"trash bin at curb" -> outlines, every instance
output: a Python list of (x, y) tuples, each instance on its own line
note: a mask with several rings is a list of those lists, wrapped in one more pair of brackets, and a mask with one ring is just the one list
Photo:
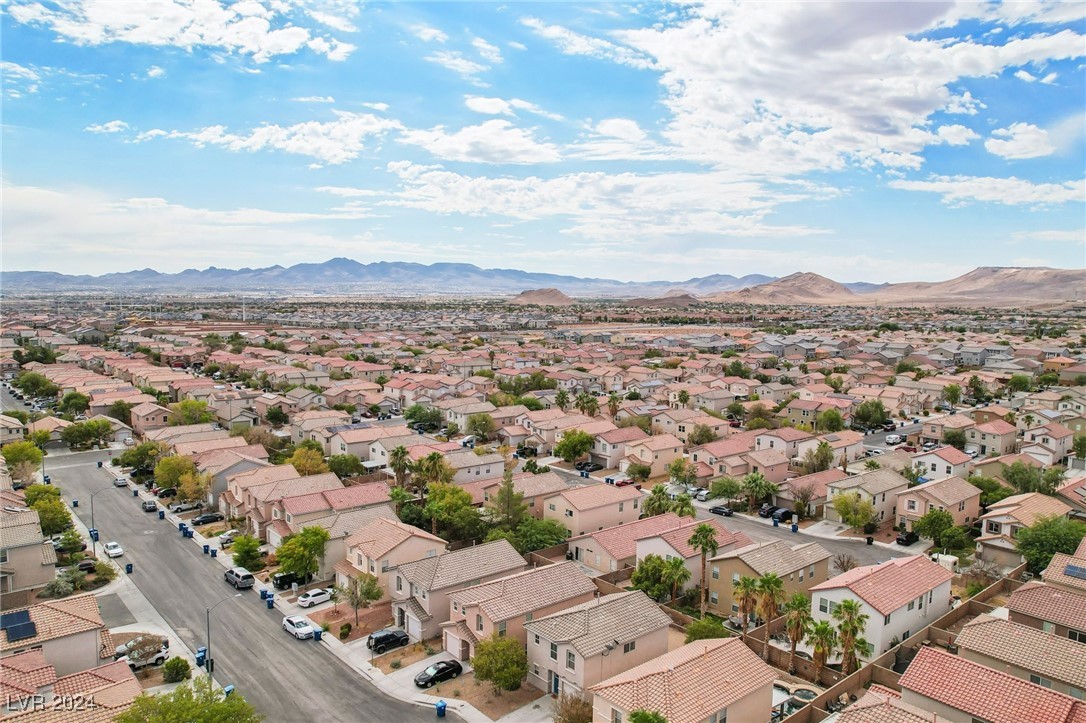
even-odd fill
[(268, 596), (268, 591), (265, 589), (261, 589), (260, 592), (260, 599), (262, 600), (266, 600)]
[(79, 504), (79, 502), (77, 499), (73, 499), (72, 502), (72, 507), (74, 508), (78, 508)]
[(139, 496), (139, 492), (138, 489), (133, 489), (132, 491), (132, 495), (133, 497), (137, 497)]
[(194, 538), (194, 530), (190, 528), (187, 528), (186, 532), (187, 536), (190, 540)]
[(186, 526), (184, 522), (178, 522), (178, 531), (183, 533), (185, 529)]
[(314, 630), (313, 640), (318, 642), (321, 641), (323, 630), (319, 628)]
[(125, 570), (126, 574), (132, 574), (133, 570), (133, 564), (128, 562), (125, 566)]
[(160, 520), (164, 520), (165, 518), (165, 511), (160, 509), (158, 511), (158, 519)]
[(218, 558), (217, 557), (218, 550), (213, 548), (209, 551), (212, 559)]
[(866, 544), (869, 545), (873, 545), (874, 538), (872, 536), (868, 536), (867, 538), (866, 536)]
[(274, 594), (269, 594), (266, 601), (267, 607), (270, 610), (274, 609)]
[(206, 554), (210, 554), (210, 545), (208, 544), (203, 544), (202, 546), (203, 554), (208, 555)]
[(773, 527), (779, 527), (779, 519), (777, 518), (773, 518), (772, 521)]
[(439, 718), (444, 718), (446, 714), (447, 703), (443, 700), (439, 700), (435, 705), (436, 716)]
[(798, 524), (794, 523), (791, 526), (791, 531), (794, 533), (798, 533), (799, 528)]
[(206, 660), (207, 648), (202, 646), (196, 649), (195, 658), (195, 664), (197, 668), (201, 668), (205, 666)]
[(97, 466), (98, 468), (102, 468), (103, 466), (103, 461), (99, 460), (98, 462), (97, 460)]

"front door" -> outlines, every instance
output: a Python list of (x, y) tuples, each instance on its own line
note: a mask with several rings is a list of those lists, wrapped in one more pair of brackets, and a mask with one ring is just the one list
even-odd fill
[(574, 551), (574, 559), (580, 562), (581, 558), (581, 549), (577, 546), (575, 546)]
[(397, 608), (397, 626), (401, 628), (401, 629), (405, 627), (405, 610), (402, 608)]
[(551, 692), (556, 695), (560, 692), (560, 677), (553, 671), (547, 671), (550, 678), (550, 684)]

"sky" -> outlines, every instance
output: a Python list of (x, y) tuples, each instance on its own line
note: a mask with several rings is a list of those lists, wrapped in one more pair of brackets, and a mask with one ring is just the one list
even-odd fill
[(144, 268), (264, 267), (347, 257), (362, 261), (451, 262), (625, 280), (680, 280), (714, 274), (817, 272), (839, 281), (945, 280), (980, 266), (1084, 267), (1086, 230), (1086, 2), (1030, 2), (452, 3), (358, 3), (345, 0), (89, 0), (64, 2), (1, 0), (3, 269), (95, 274)]

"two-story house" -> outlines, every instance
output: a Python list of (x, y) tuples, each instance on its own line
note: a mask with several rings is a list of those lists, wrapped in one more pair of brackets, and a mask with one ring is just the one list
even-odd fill
[(930, 451), (919, 453), (913, 456), (913, 462), (915, 466), (923, 470), (922, 476), (927, 479), (941, 479), (952, 476), (968, 477), (972, 466), (972, 457), (952, 446), (941, 446)]
[[(523, 501), (528, 507), (528, 513), (537, 518), (543, 518), (545, 506), (544, 500), (558, 493), (569, 489), (569, 485), (555, 472), (549, 472), (537, 475), (529, 472), (513, 474), (513, 484), (515, 492), (523, 495)], [(461, 486), (472, 495), (474, 504), (484, 506), (495, 496), (504, 479), (489, 479), (471, 483)]]
[(999, 456), (1014, 452), (1017, 442), (1017, 428), (1002, 419), (995, 420), (978, 425), (966, 431), (966, 449), (974, 451), (983, 456)]
[(1047, 466), (1058, 465), (1065, 465), (1071, 450), (1074, 433), (1064, 425), (1053, 422), (1045, 425), (1027, 430), (1024, 434), (1020, 450), (1023, 454), (1027, 454), (1034, 457)]
[(0, 511), (0, 593), (4, 593), (41, 588), (56, 577), (56, 552), (52, 543), (43, 536), (38, 511), (31, 509), (5, 505)]
[(138, 435), (145, 436), (151, 431), (168, 427), (172, 413), (171, 409), (147, 402), (130, 409), (131, 426)]
[(626, 453), (627, 444), (647, 439), (649, 435), (635, 425), (604, 432), (596, 436), (590, 455), (590, 460), (603, 466), (604, 469), (614, 469), (618, 467), (620, 461)]
[(709, 608), (719, 615), (726, 617), (739, 615), (738, 602), (734, 594), (734, 587), (742, 577), (759, 578), (763, 575), (773, 573), (782, 579), (788, 597), (797, 592), (806, 593), (813, 585), (827, 580), (831, 553), (820, 545), (814, 542), (791, 546), (780, 539), (767, 542), (753, 543), (721, 551), (709, 560)]
[[(62, 676), (98, 667), (104, 655), (112, 657), (111, 638), (102, 618), (97, 599), (93, 594), (87, 593), (62, 599), (45, 601), (27, 607), (5, 610), (3, 636), (0, 640), (0, 656), (5, 658), (39, 648), (47, 662)], [(14, 625), (19, 627), (17, 633), (12, 629)]]
[(683, 442), (672, 434), (657, 435), (627, 443), (625, 455), (619, 464), (619, 470), (625, 472), (631, 464), (639, 463), (650, 467), (650, 478), (665, 474), (667, 465), (676, 459), (682, 456)]
[(347, 585), (351, 579), (361, 574), (370, 574), (376, 577), (383, 592), (380, 602), (389, 598), (389, 569), (402, 564), (444, 554), (447, 546), (445, 540), (417, 527), (404, 523), (397, 519), (378, 518), (346, 538), (346, 557), (334, 565), (338, 585)]
[(955, 526), (969, 526), (980, 515), (980, 489), (960, 477), (952, 476), (947, 478), (930, 481), (903, 491), (898, 496), (897, 508), (899, 525), (911, 530), (914, 523), (927, 513), (935, 509), (948, 511), (953, 517)]
[(22, 441), (27, 433), (27, 425), (15, 417), (4, 415), (0, 415), (0, 447), (9, 443)]
[(286, 537), (299, 532), (313, 521), (333, 513), (352, 511), (385, 504), (390, 501), (388, 484), (382, 482), (372, 482), (345, 487), (322, 489), (317, 491), (286, 495), (272, 503), (271, 513), (272, 521), (268, 526), (267, 539), (270, 547), (277, 548)]
[(440, 626), (450, 618), (449, 595), (457, 589), (489, 581), (527, 568), (524, 559), (506, 539), (491, 542), (401, 564), (389, 569), (389, 589), (395, 623), (417, 641), (432, 638), (440, 634)]
[(688, 543), (696, 528), (702, 525), (708, 525), (713, 529), (719, 552), (725, 552), (752, 544), (751, 540), (744, 532), (733, 532), (714, 519), (705, 520), (681, 518), (680, 524), (670, 529), (663, 530), (640, 537), (635, 540), (636, 558), (638, 562), (650, 554), (654, 554), (668, 561), (675, 558), (683, 559), (685, 568), (690, 572), (690, 576), (683, 588), (685, 590), (701, 584), (701, 552)]
[(441, 624), (443, 635), (443, 648), (459, 660), (468, 660), (474, 656), (476, 643), (494, 635), (516, 639), (523, 644), (527, 644), (526, 624), (538, 617), (544, 617), (592, 599), (597, 592), (596, 586), (575, 562), (568, 561), (534, 568), (456, 591), (449, 595), (451, 608), (449, 621)]
[(922, 555), (892, 559), (880, 564), (858, 567), (811, 587), (812, 615), (815, 621), (833, 621), (833, 612), (843, 600), (855, 599), (868, 619), (863, 634), (876, 656), (932, 623), (950, 610), (953, 573)]
[(636, 541), (642, 537), (654, 535), (683, 525), (685, 520), (670, 512), (663, 514), (640, 519), (624, 524), (572, 537), (568, 540), (568, 548), (574, 559), (601, 573), (610, 572), (634, 566), (636, 562)]
[(897, 496), (908, 488), (909, 482), (906, 478), (891, 469), (878, 469), (827, 484), (828, 499), (825, 509), (826, 519), (836, 522), (842, 522), (833, 504), (834, 497), (841, 494), (858, 493), (864, 499), (873, 503), (875, 516), (880, 520), (895, 519)]
[(572, 536), (636, 521), (641, 513), (640, 505), (642, 493), (633, 486), (620, 487), (604, 484), (598, 484), (571, 488), (544, 499), (543, 515), (545, 519), (553, 519), (565, 526)]
[(1034, 492), (1010, 496), (989, 506), (988, 512), (980, 517), (982, 526), (981, 534), (976, 543), (977, 557), (1008, 568), (1017, 567), (1023, 560), (1015, 544), (1015, 537), (1020, 529), (1030, 527), (1040, 518), (1054, 515), (1059, 516), (1067, 516), (1072, 509), (1056, 498)]
[(528, 682), (535, 687), (556, 695), (589, 696), (588, 688), (610, 677), (665, 654), (668, 648), (669, 617), (641, 591), (629, 591), (601, 597), (525, 623), (528, 659)]

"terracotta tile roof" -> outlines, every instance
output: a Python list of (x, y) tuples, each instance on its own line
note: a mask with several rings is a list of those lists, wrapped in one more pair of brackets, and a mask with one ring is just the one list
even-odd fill
[(37, 693), (38, 689), (54, 683), (57, 678), (55, 668), (46, 661), (40, 648), (0, 659), (0, 693), (8, 700), (13, 700)]
[(945, 446), (936, 449), (929, 453), (938, 457), (947, 463), (953, 465), (959, 465), (970, 461), (972, 458), (968, 455), (952, 446)]
[(343, 484), (333, 472), (300, 477), (301, 476), (261, 485), (255, 485), (248, 488), (248, 493), (258, 502), (268, 502), (288, 497), (343, 488)]
[(1034, 628), (1014, 623), (1007, 620), (981, 614), (965, 625), (955, 641), (961, 649), (967, 649), (1047, 678), (1069, 684), (1081, 690), (1086, 690), (1086, 652), (1080, 643)]
[(752, 540), (743, 532), (734, 532), (728, 529), (716, 519), (702, 520), (693, 519), (686, 522), (681, 526), (653, 536), (659, 537), (666, 542), (685, 559), (700, 557), (700, 551), (689, 544), (689, 540), (698, 526), (702, 524), (707, 524), (715, 530), (718, 549), (722, 549), (730, 547), (743, 547), (752, 544)]
[(812, 501), (823, 500), (827, 494), (827, 485), (847, 478), (850, 476), (838, 467), (834, 467), (824, 471), (802, 476), (788, 480), (780, 485), (782, 490), (787, 490), (793, 493), (798, 489), (806, 485), (811, 485), (813, 493)]
[(466, 588), (451, 594), (450, 599), (465, 607), (477, 605), (482, 613), (495, 622), (519, 617), (536, 610), (578, 597), (594, 593), (597, 588), (574, 561), (566, 561), (561, 563), (534, 568), (488, 582)]
[[(642, 708), (659, 712), (671, 723), (699, 723), (713, 713), (733, 705), (761, 688), (770, 686), (778, 675), (738, 638), (695, 641), (610, 678), (589, 688), (599, 697), (626, 711)], [(756, 712), (759, 720), (768, 720), (770, 714), (768, 694), (766, 710)]]
[(927, 482), (909, 489), (907, 493), (924, 493), (948, 506), (954, 505), (980, 495), (981, 490), (958, 476), (952, 476), (947, 478)]
[(228, 482), (236, 484), (243, 490), (251, 486), (262, 485), (276, 481), (299, 478), (297, 472), (291, 465), (271, 465), (266, 467), (261, 467), (238, 473), (227, 478)]
[(873, 495), (888, 492), (900, 488), (907, 488), (909, 481), (891, 468), (883, 468), (852, 476), (847, 479), (831, 484), (834, 489), (847, 489), (860, 488)]
[(445, 540), (419, 528), (396, 520), (378, 518), (347, 538), (346, 542), (347, 548), (356, 548), (370, 559), (377, 560), (383, 557), (396, 547), (412, 537), (417, 537), (435, 542), (444, 550), (446, 544)]
[(811, 592), (845, 587), (884, 615), (890, 614), (913, 600), (953, 578), (954, 574), (922, 555), (892, 559), (882, 564), (858, 567), (810, 588)]
[(1007, 607), (1012, 613), (1017, 613), (1048, 622), (1082, 631), (1086, 629), (1086, 596), (1063, 590), (1037, 582), (1030, 582), (1014, 591), (1008, 600)]
[(343, 512), (333, 512), (327, 515), (306, 522), (306, 526), (320, 526), (326, 529), (332, 539), (344, 538), (378, 518), (391, 519), (398, 519), (393, 508), (390, 504), (387, 503), (355, 510), (350, 510)]
[(285, 511), (292, 514), (303, 514), (320, 510), (339, 511), (363, 507), (389, 501), (389, 486), (383, 482), (369, 483), (325, 490), (308, 495), (283, 497), (283, 506)]
[(766, 542), (750, 544), (727, 551), (712, 558), (714, 560), (736, 558), (740, 559), (760, 575), (772, 573), (782, 576), (790, 574), (815, 564), (830, 557), (831, 553), (820, 545), (813, 542), (791, 547), (781, 539)]
[(655, 451), (659, 451), (683, 447), (682, 441), (670, 434), (660, 434), (637, 440), (628, 443), (628, 447), (643, 447)]
[(38, 512), (28, 508), (10, 508), (5, 507), (0, 510), (0, 534), (5, 548), (25, 547), (32, 545), (39, 545), (43, 543), (43, 536)]
[[(1042, 578), (1045, 582), (1078, 589), (1086, 596), (1086, 580), (1066, 574), (1065, 570), (1069, 564), (1086, 569), (1086, 555), (1076, 552), (1075, 556), (1061, 553), (1054, 554), (1048, 566), (1042, 573)], [(1085, 543), (1086, 538), (1082, 538)]]
[(569, 542), (590, 538), (606, 550), (610, 556), (618, 560), (635, 557), (636, 553), (636, 540), (666, 531), (682, 524), (681, 518), (673, 513), (649, 517), (628, 523), (570, 538)]
[(6, 651), (39, 644), (45, 641), (93, 630), (103, 630), (104, 625), (96, 599), (93, 594), (88, 593), (59, 600), (46, 601), (18, 610), (27, 610), (30, 616), (30, 620), (36, 624), (37, 633), (35, 637), (22, 640), (12, 643), (7, 641), (6, 636), (0, 642), (0, 650)]
[(604, 484), (595, 484), (568, 489), (555, 495), (563, 497), (572, 507), (578, 510), (588, 510), (635, 499), (639, 499), (643, 496), (635, 486), (620, 487)]
[(438, 627), (445, 628), (450, 628), (455, 636), (462, 640), (466, 640), (472, 645), (478, 644), (478, 638), (463, 619), (454, 622), (448, 621), (443, 623)]
[(614, 444), (631, 442), (647, 438), (647, 434), (637, 426), (631, 426), (607, 431), (597, 435), (597, 439), (610, 444)]
[(995, 420), (976, 426), (977, 431), (984, 434), (1001, 435), (1008, 434), (1016, 432), (1016, 427), (1001, 419), (995, 419)]
[(1008, 497), (988, 507), (988, 512), (980, 518), (987, 519), (1004, 515), (1010, 516), (1026, 527), (1031, 526), (1038, 518), (1053, 515), (1066, 515), (1071, 509), (1068, 505), (1052, 497), (1040, 493), (1032, 492)]
[(1086, 712), (1085, 703), (1043, 687), (931, 647), (922, 647), (899, 681), (903, 691), (903, 701), (912, 702), (909, 691), (927, 699), (934, 700), (971, 716), (993, 723), (1021, 723), (1028, 721), (1051, 723), (1078, 723)]
[(524, 568), (526, 564), (524, 559), (507, 540), (502, 539), (476, 546), (465, 548), (437, 556), (402, 564), (394, 568), (406, 579), (424, 590), (440, 590), (456, 586), (462, 586), (472, 581), (495, 574), (510, 573)]
[(77, 712), (48, 706), (43, 710), (29, 710), (8, 716), (3, 720), (17, 720), (21, 723), (105, 723), (113, 720), (130, 706), (142, 692), (142, 687), (124, 661), (113, 663), (58, 679), (53, 688), (53, 694), (66, 696), (81, 695), (94, 701), (94, 706)]
[(669, 626), (671, 619), (641, 591), (633, 591), (604, 596), (526, 623), (524, 628), (532, 633), (537, 633), (550, 642), (568, 643), (584, 657), (588, 658), (600, 654), (615, 640), (625, 643)]
[(952, 719), (942, 717), (901, 701), (899, 695), (881, 686), (872, 685), (859, 700), (847, 707), (834, 718), (835, 723), (940, 723), (944, 721), (948, 722)]

